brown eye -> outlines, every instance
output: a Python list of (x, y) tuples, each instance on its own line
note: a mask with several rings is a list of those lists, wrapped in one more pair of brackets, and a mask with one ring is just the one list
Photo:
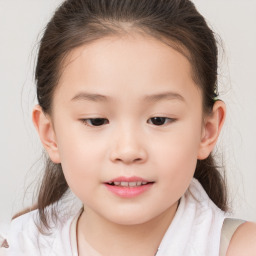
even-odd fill
[(160, 126), (161, 126), (167, 123), (175, 121), (173, 120), (175, 119), (164, 117), (155, 117), (148, 119), (151, 120), (150, 122), (155, 125)]
[(80, 120), (88, 126), (101, 126), (109, 122), (108, 121), (108, 120), (104, 118), (90, 118), (86, 119), (82, 119)]

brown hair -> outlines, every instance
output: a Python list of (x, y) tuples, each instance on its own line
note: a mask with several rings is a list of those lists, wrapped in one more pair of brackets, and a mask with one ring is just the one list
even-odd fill
[[(214, 34), (202, 16), (196, 9), (193, 3), (187, 0), (66, 0), (57, 10), (48, 24), (41, 40), (35, 75), (37, 86), (37, 95), (38, 101), (44, 112), (50, 115), (52, 106), (53, 96), (61, 73), (62, 63), (69, 52), (76, 47), (87, 44), (107, 36), (120, 36), (130, 32), (139, 32), (158, 39), (179, 51), (189, 59), (193, 70), (193, 77), (203, 94), (204, 111), (210, 113), (214, 104), (217, 90), (217, 79), (218, 51)], [(59, 201), (69, 189), (62, 170), (61, 164), (55, 164), (48, 158), (46, 162), (46, 167), (36, 203), (36, 207), (39, 211), (40, 222), (49, 230), (47, 207)], [(225, 176), (222, 176), (215, 163), (211, 154), (207, 159), (198, 161), (194, 176), (202, 185), (209, 196), (220, 209), (227, 211), (227, 196)]]

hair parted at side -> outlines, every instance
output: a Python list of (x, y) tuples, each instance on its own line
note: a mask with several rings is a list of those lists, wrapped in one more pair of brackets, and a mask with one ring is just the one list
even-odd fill
[[(99, 39), (109, 36), (120, 36), (131, 33), (140, 33), (157, 39), (167, 44), (185, 55), (191, 63), (193, 78), (203, 94), (203, 104), (205, 113), (210, 113), (214, 104), (217, 90), (218, 51), (215, 36), (203, 17), (196, 9), (193, 3), (187, 0), (66, 0), (56, 11), (53, 17), (47, 25), (43, 36), (41, 40), (35, 74), (37, 89), (37, 97), (39, 104), (45, 113), (51, 115), (52, 105), (55, 90), (61, 75), (62, 63), (69, 52), (77, 47), (91, 43)], [(58, 201), (69, 189), (60, 164), (53, 164), (49, 158), (46, 163), (45, 172), (38, 195), (36, 206), (39, 211), (40, 221), (45, 228), (49, 229), (46, 207)], [(198, 161), (194, 176), (202, 185), (209, 196), (220, 209), (227, 211), (228, 207), (225, 177), (219, 171), (211, 154), (207, 159)]]

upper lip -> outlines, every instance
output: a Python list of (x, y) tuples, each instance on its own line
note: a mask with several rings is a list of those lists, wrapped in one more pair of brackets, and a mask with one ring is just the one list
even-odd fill
[(122, 176), (123, 177), (118, 177), (114, 179), (110, 180), (104, 183), (122, 182), (145, 182), (150, 183), (148, 182), (152, 182), (154, 181), (147, 180), (143, 178), (134, 176), (130, 177), (126, 177)]

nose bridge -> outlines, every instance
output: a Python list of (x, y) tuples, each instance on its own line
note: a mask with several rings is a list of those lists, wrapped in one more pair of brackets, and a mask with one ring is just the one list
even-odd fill
[(117, 161), (122, 162), (128, 164), (136, 162), (143, 162), (147, 159), (147, 154), (145, 146), (143, 142), (143, 138), (142, 129), (139, 125), (132, 122), (128, 122), (125, 120), (119, 125), (118, 125), (114, 131), (114, 136), (113, 134), (114, 139), (112, 140), (113, 144), (111, 155), (111, 161)]

